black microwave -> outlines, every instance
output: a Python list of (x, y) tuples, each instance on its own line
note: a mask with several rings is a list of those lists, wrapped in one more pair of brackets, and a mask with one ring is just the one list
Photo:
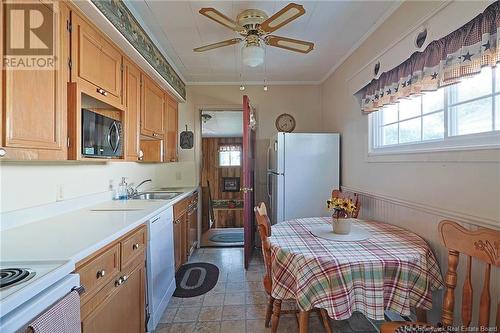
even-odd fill
[(82, 155), (88, 157), (118, 158), (123, 156), (122, 141), (122, 122), (86, 109), (82, 109)]

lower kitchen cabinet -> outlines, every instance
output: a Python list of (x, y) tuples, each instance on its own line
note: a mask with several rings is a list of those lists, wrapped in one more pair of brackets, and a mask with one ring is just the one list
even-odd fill
[(141, 226), (114, 242), (79, 262), (75, 272), (80, 274), (82, 286), (86, 289), (82, 296), (81, 303), (82, 333), (116, 332), (125, 333), (144, 333), (146, 326), (146, 271), (145, 262), (147, 238), (146, 227)]
[(174, 248), (175, 268), (176, 272), (179, 267), (187, 261), (186, 241), (186, 237), (187, 231), (186, 233), (187, 219), (187, 211), (183, 211), (176, 214), (174, 212)]
[(174, 205), (174, 248), (175, 266), (176, 270), (187, 261), (190, 255), (196, 246), (197, 237), (198, 211), (197, 204), (198, 206), (198, 193), (196, 190), (191, 196), (184, 199)]
[(191, 208), (188, 212), (188, 218), (189, 222), (188, 231), (189, 235), (188, 240), (188, 250), (191, 254), (195, 249), (197, 244), (198, 222), (198, 193), (196, 190), (191, 197)]
[(86, 333), (118, 332), (123, 333), (134, 333), (145, 332), (145, 310), (144, 306), (145, 292), (145, 269), (144, 265), (139, 265), (119, 278), (115, 281), (115, 290), (86, 318), (82, 322), (82, 331)]

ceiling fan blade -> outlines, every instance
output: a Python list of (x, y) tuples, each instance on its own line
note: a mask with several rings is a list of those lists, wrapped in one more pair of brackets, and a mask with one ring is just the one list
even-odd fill
[(293, 3), (290, 3), (282, 9), (273, 15), (265, 21), (260, 25), (260, 29), (267, 33), (271, 33), (285, 25), (304, 14), (305, 14), (305, 10), (302, 5), (297, 4)]
[(242, 39), (240, 38), (233, 38), (235, 39), (231, 39), (215, 43), (196, 48), (192, 51), (198, 52), (202, 52), (217, 48), (218, 48), (231, 45), (236, 44), (242, 41)]
[(314, 43), (305, 41), (282, 37), (270, 35), (264, 39), (268, 45), (285, 49), (297, 52), (304, 53), (308, 53), (314, 49)]
[(200, 8), (199, 13), (218, 23), (223, 25), (228, 28), (238, 32), (244, 32), (245, 28), (239, 25), (233, 20), (229, 18), (220, 12), (213, 8)]

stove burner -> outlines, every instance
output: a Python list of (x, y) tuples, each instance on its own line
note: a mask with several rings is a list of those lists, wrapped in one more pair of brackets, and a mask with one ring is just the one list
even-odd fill
[(36, 273), (30, 269), (24, 268), (5, 268), (0, 270), (0, 289), (10, 287), (29, 280), (34, 277)]

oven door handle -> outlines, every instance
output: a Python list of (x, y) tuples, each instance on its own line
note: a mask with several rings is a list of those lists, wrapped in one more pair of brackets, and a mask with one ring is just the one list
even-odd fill
[[(116, 121), (115, 121), (110, 125), (107, 137), (108, 143), (112, 149), (114, 153), (116, 153), (118, 149), (120, 140), (119, 129)], [(115, 131), (116, 133), (115, 139), (113, 143), (111, 139), (112, 135), (112, 131)]]

